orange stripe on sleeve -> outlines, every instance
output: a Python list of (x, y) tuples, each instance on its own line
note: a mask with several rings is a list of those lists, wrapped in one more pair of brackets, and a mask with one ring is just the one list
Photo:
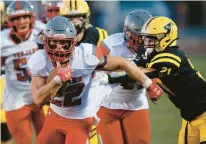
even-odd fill
[(100, 43), (99, 48), (100, 50), (101, 48), (101, 50), (104, 55), (108, 55), (109, 53), (108, 49), (105, 48), (102, 44), (103, 43)]
[(96, 57), (100, 59), (104, 56), (104, 54), (101, 48), (100, 47), (96, 47)]

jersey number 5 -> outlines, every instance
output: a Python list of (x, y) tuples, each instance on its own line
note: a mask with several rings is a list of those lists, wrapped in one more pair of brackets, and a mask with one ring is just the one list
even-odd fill
[(27, 63), (27, 59), (25, 58), (19, 58), (21, 59), (16, 59), (12, 62), (14, 62), (14, 68), (17, 72), (16, 76), (17, 74), (17, 80), (22, 81), (27, 81), (28, 80), (28, 76), (27, 71), (25, 67)]

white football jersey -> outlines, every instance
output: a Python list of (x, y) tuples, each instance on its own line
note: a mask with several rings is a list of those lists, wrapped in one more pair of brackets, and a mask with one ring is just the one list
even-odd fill
[[(117, 109), (134, 110), (147, 109), (149, 108), (147, 99), (146, 94), (146, 90), (142, 88), (143, 89), (139, 89), (140, 85), (139, 85), (136, 83), (133, 83), (129, 84), (130, 89), (129, 89), (118, 84), (114, 84), (112, 86), (110, 83), (110, 87), (105, 87), (104, 91), (111, 91), (110, 95), (104, 100), (103, 106), (108, 108), (111, 109)], [(136, 58), (136, 54), (132, 53), (127, 47), (127, 44), (124, 39), (124, 34), (122, 33), (116, 33), (118, 34), (114, 34), (106, 38), (102, 43), (104, 47), (108, 50), (109, 50), (109, 55), (116, 56), (120, 56), (131, 60)], [(112, 88), (112, 92), (111, 90)]]
[[(74, 119), (81, 119), (91, 117), (93, 117), (96, 113), (100, 107), (103, 99), (104, 95), (99, 96), (99, 92), (101, 91), (101, 87), (98, 87), (99, 90), (89, 91), (91, 84), (93, 73), (96, 67), (100, 63), (99, 59), (95, 56), (94, 51), (96, 48), (91, 44), (82, 43), (82, 44), (75, 48), (74, 54), (73, 55), (70, 60), (70, 65), (72, 72), (73, 79), (79, 79), (77, 83), (83, 85), (82, 90), (80, 90), (78, 96), (74, 96), (72, 97), (70, 103), (69, 101), (70, 106), (68, 107), (60, 107), (55, 105), (51, 103), (50, 106), (52, 109), (54, 111), (59, 115), (63, 117)], [(42, 76), (40, 77), (48, 76), (51, 71), (52, 71), (53, 67), (52, 63), (51, 62), (48, 58), (46, 53), (45, 50), (38, 50), (38, 51), (34, 53), (31, 57), (28, 62), (29, 69), (33, 77), (34, 76)], [(64, 97), (65, 92), (63, 92), (59, 97), (55, 97), (55, 100), (58, 100), (63, 102), (65, 99), (65, 95)], [(75, 85), (75, 83), (71, 83), (67, 85), (69, 86)], [(78, 101), (80, 103), (75, 103)]]
[(38, 48), (37, 44), (33, 41), (36, 35), (40, 32), (39, 29), (33, 29), (29, 39), (21, 43), (17, 44), (10, 39), (10, 34), (11, 30), (10, 29), (6, 29), (2, 31), (1, 32), (1, 57), (6, 60), (5, 61), (5, 76), (6, 78), (4, 96), (4, 106), (5, 111), (15, 110), (18, 109), (27, 104), (31, 104), (32, 102), (32, 98), (30, 84), (28, 80), (27, 67), (27, 61), (30, 56), (36, 51), (38, 50)]

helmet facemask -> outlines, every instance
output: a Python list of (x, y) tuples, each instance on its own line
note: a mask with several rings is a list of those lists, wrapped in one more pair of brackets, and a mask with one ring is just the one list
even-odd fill
[(54, 62), (59, 62), (61, 63), (68, 62), (73, 53), (75, 46), (77, 41), (76, 38), (70, 38), (54, 37), (48, 37), (44, 36), (43, 39), (44, 44), (46, 52), (47, 52), (49, 58)]
[(73, 53), (77, 40), (76, 34), (76, 30), (74, 26), (71, 21), (68, 21), (68, 19), (59, 15), (48, 22), (47, 23), (43, 33), (43, 43), (46, 51), (51, 61), (56, 62), (65, 63), (69, 62), (69, 60)]
[(130, 32), (127, 28), (124, 28), (124, 33), (125, 39), (127, 43), (127, 45), (129, 49), (132, 53), (138, 53), (139, 50), (142, 49), (143, 45), (143, 42), (142, 35), (138, 34), (140, 35), (135, 35)]
[(6, 13), (7, 16), (6, 16), (8, 24), (8, 25), (11, 29), (11, 34), (13, 34), (17, 36), (18, 37), (23, 40), (28, 39), (28, 34), (29, 36), (34, 26), (35, 18), (34, 7), (30, 2), (26, 1), (12, 1), (7, 8)]
[(148, 19), (152, 17), (150, 13), (144, 10), (138, 9), (129, 13), (126, 17), (124, 23), (124, 28), (123, 30), (125, 39), (127, 43), (127, 45), (129, 49), (132, 53), (137, 53), (139, 55), (144, 51), (143, 46), (143, 41), (141, 33), (141, 30), (143, 25)]
[[(19, 36), (23, 36), (31, 32), (33, 28), (34, 24), (34, 18), (33, 14), (29, 13), (25, 14), (22, 14), (10, 16), (6, 17), (8, 18), (8, 23), (12, 30), (12, 34), (13, 33), (18, 36), (19, 34)], [(19, 22), (22, 21), (19, 19), (23, 19), (23, 21), (24, 23)], [(29, 20), (27, 19), (28, 17), (29, 19)]]
[(154, 49), (158, 52), (161, 51), (160, 44), (161, 39), (165, 37), (163, 36), (166, 34), (147, 34), (143, 36), (143, 40), (144, 42), (143, 47), (146, 49)]
[[(146, 51), (147, 54), (149, 54), (153, 52), (155, 50), (157, 52), (159, 52), (165, 49), (161, 46), (161, 41), (164, 41), (166, 37), (169, 33), (160, 33), (158, 34), (141, 34), (143, 35), (143, 39), (144, 43), (143, 46)], [(168, 40), (165, 41), (166, 43), (170, 41)], [(170, 45), (169, 43), (168, 46)]]

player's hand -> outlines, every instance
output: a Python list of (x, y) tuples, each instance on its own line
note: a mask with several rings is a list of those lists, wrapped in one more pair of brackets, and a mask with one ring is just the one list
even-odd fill
[(63, 68), (64, 67), (58, 66), (57, 69), (57, 75), (59, 75), (63, 83), (64, 82), (65, 82), (72, 79), (72, 72), (70, 68), (70, 66), (67, 66)]
[(57, 68), (57, 72), (55, 78), (54, 79), (57, 83), (61, 84), (67, 81), (72, 79), (72, 72), (69, 65), (65, 67), (61, 67), (60, 64)]
[(157, 83), (157, 79), (153, 79), (151, 84), (147, 89), (148, 96), (153, 103), (157, 104), (157, 100), (160, 98), (163, 93), (163, 91)]

